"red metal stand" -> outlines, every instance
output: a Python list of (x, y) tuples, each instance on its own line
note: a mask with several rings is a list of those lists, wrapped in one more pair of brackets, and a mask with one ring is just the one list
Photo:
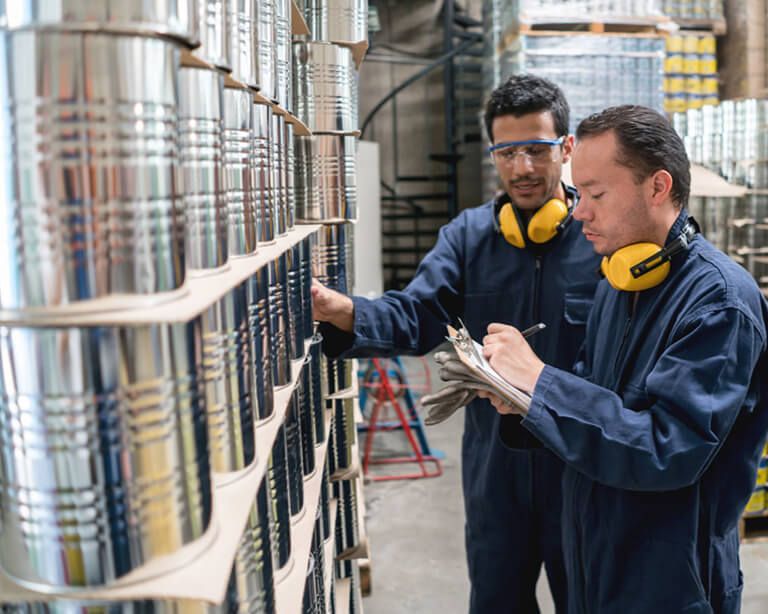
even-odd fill
[[(383, 481), (405, 479), (415, 479), (429, 477), (436, 477), (442, 475), (442, 465), (440, 460), (434, 456), (423, 454), (410, 426), (409, 420), (398, 401), (395, 394), (386, 369), (381, 366), (380, 359), (373, 358), (372, 361), (379, 377), (378, 388), (375, 404), (371, 413), (364, 446), (363, 467), (363, 473), (373, 481)], [(391, 404), (398, 418), (399, 426), (405, 433), (414, 452), (414, 456), (380, 459), (371, 459), (371, 453), (373, 442), (377, 427), (381, 411), (386, 404)], [(369, 465), (400, 464), (403, 463), (418, 463), (422, 473), (395, 475), (369, 476)], [(426, 463), (435, 463), (437, 470), (430, 472), (427, 468)]]

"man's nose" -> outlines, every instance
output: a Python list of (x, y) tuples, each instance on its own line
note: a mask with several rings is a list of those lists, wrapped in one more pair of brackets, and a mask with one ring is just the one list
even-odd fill
[(514, 156), (511, 166), (511, 169), (514, 175), (522, 175), (529, 174), (533, 167), (533, 166), (528, 156), (524, 153), (519, 153)]

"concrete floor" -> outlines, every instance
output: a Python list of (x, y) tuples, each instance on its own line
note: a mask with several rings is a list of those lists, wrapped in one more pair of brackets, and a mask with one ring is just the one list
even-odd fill
[[(445, 453), (442, 476), (437, 478), (365, 483), (366, 528), (371, 548), (372, 595), (363, 600), (364, 614), (461, 614), (467, 612), (469, 589), (464, 552), (464, 517), (461, 490), (460, 463), (460, 447), (463, 419), (462, 410), (445, 422), (426, 430), (430, 446)], [(768, 544), (744, 544), (741, 549), (741, 564), (745, 577), (745, 588), (741, 614), (765, 614), (768, 610)], [(374, 455), (384, 456), (409, 453), (405, 435), (400, 432), (376, 433)], [(542, 614), (555, 614), (545, 577), (542, 572), (537, 589)], [(419, 370), (419, 363), (408, 360), (406, 370)], [(417, 465), (407, 465), (404, 469), (411, 470)]]

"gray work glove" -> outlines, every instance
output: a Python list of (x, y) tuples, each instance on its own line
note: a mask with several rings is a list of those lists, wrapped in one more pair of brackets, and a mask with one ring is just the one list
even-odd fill
[(447, 385), (436, 393), (423, 396), (421, 400), (422, 406), (428, 409), (427, 417), (424, 421), (426, 425), (438, 424), (448, 418), (460, 408), (465, 406), (475, 398), (478, 390), (483, 390), (498, 395), (495, 389), (481, 380), (452, 352), (437, 352), (434, 360), (441, 365), (439, 376)]

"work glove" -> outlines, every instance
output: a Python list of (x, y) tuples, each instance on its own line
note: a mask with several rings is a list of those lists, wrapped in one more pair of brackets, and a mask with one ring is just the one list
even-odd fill
[(427, 417), (424, 421), (426, 425), (433, 425), (442, 422), (448, 418), (460, 408), (465, 406), (475, 398), (479, 389), (498, 395), (498, 391), (480, 379), (452, 352), (437, 352), (434, 359), (441, 367), (438, 373), (440, 377), (447, 385), (436, 393), (423, 396), (421, 400), (422, 406), (428, 409)]

